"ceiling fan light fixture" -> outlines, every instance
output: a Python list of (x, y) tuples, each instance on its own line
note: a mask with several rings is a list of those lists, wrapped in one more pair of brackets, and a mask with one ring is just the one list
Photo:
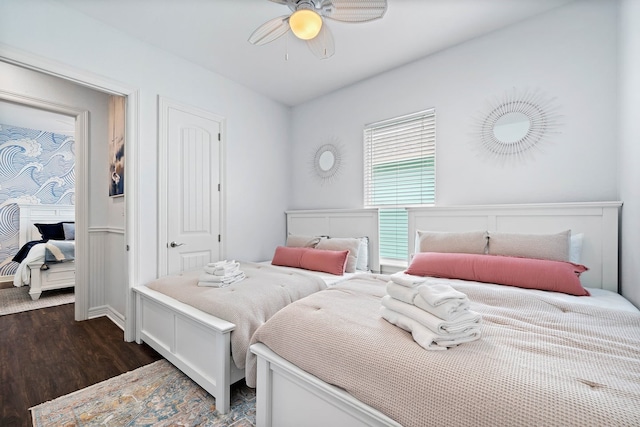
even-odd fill
[(297, 38), (304, 40), (310, 40), (316, 37), (322, 28), (323, 22), (320, 15), (311, 9), (301, 9), (294, 12), (289, 19), (289, 24), (292, 31)]

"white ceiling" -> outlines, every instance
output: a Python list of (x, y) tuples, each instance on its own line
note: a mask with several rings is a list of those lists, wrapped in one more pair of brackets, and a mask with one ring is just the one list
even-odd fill
[(62, 3), (137, 38), (195, 63), (287, 105), (297, 105), (356, 82), (419, 59), (438, 51), (523, 20), (574, 0), (388, 0), (388, 10), (383, 18), (374, 22), (350, 24), (327, 20), (335, 38), (336, 54), (327, 60), (318, 60), (307, 48), (303, 42), (290, 35), (263, 46), (252, 46), (247, 40), (254, 29), (269, 19), (290, 13), (289, 7), (265, 0), (57, 0)]

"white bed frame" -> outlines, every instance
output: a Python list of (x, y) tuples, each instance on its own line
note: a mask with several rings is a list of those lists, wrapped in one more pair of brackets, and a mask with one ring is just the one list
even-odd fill
[[(30, 241), (41, 240), (41, 236), (34, 224), (39, 223), (55, 223), (63, 221), (75, 221), (75, 205), (49, 205), (19, 204), (19, 247)], [(40, 270), (45, 262), (34, 262), (27, 264), (30, 276), (29, 294), (33, 300), (38, 300), (43, 291), (57, 289), (75, 287), (75, 261), (48, 264), (48, 269)]]
[[(467, 231), (482, 230), (527, 233), (551, 233), (571, 229), (573, 233), (584, 233), (583, 248), (581, 262), (591, 269), (581, 277), (582, 283), (588, 287), (618, 291), (618, 221), (621, 202), (604, 202), (600, 203), (574, 203), (484, 206), (434, 207), (409, 210), (409, 252), (413, 252), (416, 230), (443, 231)], [(280, 357), (263, 344), (256, 344), (250, 348), (258, 356), (256, 417), (257, 427), (318, 426), (400, 426), (396, 422), (343, 391), (320, 380)]]
[[(221, 413), (227, 413), (230, 408), (230, 386), (244, 377), (244, 370), (238, 369), (233, 362), (231, 356), (230, 333), (236, 328), (234, 324), (203, 312), (144, 286), (134, 287), (136, 306), (136, 343), (145, 342), (216, 398), (216, 408)], [(302, 235), (328, 235), (334, 237), (369, 237), (369, 256), (371, 269), (378, 271), (378, 211), (374, 209), (360, 209), (356, 210), (320, 210), (290, 211), (286, 212), (288, 233)]]

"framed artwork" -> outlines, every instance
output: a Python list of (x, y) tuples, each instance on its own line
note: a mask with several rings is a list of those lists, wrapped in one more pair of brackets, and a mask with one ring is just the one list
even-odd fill
[(109, 96), (109, 194), (110, 197), (124, 196), (125, 180), (124, 166), (125, 158), (125, 97), (113, 95)]

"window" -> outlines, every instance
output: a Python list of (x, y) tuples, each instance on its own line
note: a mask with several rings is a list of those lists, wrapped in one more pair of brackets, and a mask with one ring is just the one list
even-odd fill
[(395, 260), (406, 261), (408, 257), (408, 221), (406, 207), (432, 204), (435, 203), (435, 108), (424, 111), (367, 125), (364, 129), (364, 207), (376, 207), (380, 209), (380, 256), (382, 260)]

